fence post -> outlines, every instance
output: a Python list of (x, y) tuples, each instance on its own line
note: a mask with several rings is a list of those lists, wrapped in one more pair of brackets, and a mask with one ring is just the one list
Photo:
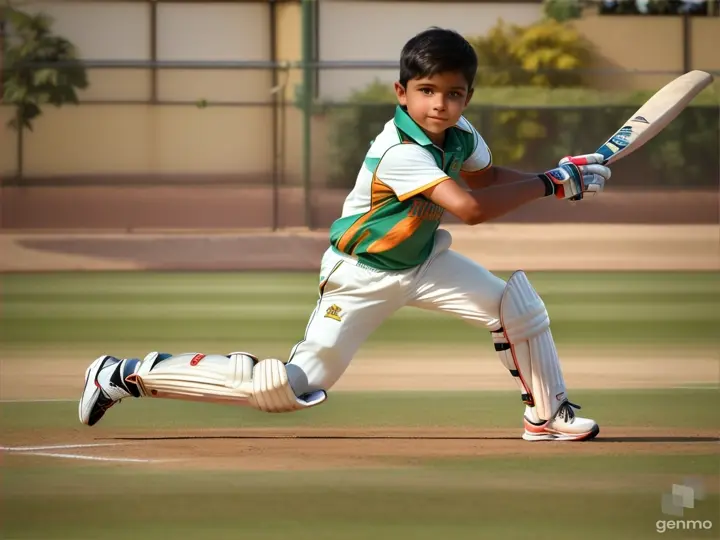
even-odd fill
[(313, 54), (313, 4), (314, 0), (301, 0), (302, 38), (302, 55), (303, 77), (302, 95), (303, 125), (302, 135), (303, 139), (303, 168), (304, 210), (305, 225), (309, 229), (313, 229), (312, 216), (311, 191), (311, 176), (312, 172), (311, 159), (311, 129), (313, 94), (313, 70), (311, 65)]

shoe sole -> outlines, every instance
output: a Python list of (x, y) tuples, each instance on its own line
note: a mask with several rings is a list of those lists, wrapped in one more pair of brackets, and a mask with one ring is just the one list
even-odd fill
[(591, 431), (580, 434), (574, 434), (552, 433), (548, 432), (535, 434), (525, 431), (522, 437), (525, 440), (530, 442), (549, 441), (573, 441), (577, 442), (584, 441), (588, 441), (594, 439), (599, 434), (600, 430), (599, 426), (596, 424)]
[[(94, 425), (89, 423), (90, 413), (92, 406), (87, 409), (87, 418), (84, 417), (83, 405), (89, 401), (96, 402), (100, 391), (96, 384), (97, 375), (108, 356), (104, 355), (99, 357), (86, 369), (84, 389), (78, 406), (78, 410), (80, 422), (85, 425)], [(90, 388), (93, 390), (90, 394), (90, 398), (86, 399)]]

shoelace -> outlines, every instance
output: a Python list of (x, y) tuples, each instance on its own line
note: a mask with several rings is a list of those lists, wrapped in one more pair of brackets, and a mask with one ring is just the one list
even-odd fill
[(566, 422), (571, 424), (573, 420), (574, 422), (575, 414), (572, 408), (580, 410), (581, 408), (580, 406), (570, 402), (566, 400), (560, 407), (556, 415)]

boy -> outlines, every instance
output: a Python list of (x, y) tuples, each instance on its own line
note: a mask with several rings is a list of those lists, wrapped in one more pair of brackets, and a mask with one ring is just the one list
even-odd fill
[[(409, 40), (402, 50), (400, 76), (395, 88), (399, 104), (394, 117), (371, 145), (340, 218), (331, 226), (330, 245), (321, 262), (318, 303), (308, 322), (304, 338), (294, 347), (286, 364), (277, 359), (261, 360), (248, 353), (214, 354), (148, 354), (144, 360), (101, 356), (89, 366), (79, 408), (81, 422), (93, 426), (111, 405), (124, 398), (145, 396), (242, 404), (269, 412), (287, 412), (315, 406), (326, 400), (326, 393), (340, 377), (361, 345), (384, 320), (404, 305), (449, 313), (491, 333), (498, 356), (519, 385), (525, 407), (524, 440), (592, 440), (600, 430), (594, 421), (576, 416), (567, 396), (545, 306), (521, 270), (505, 282), (474, 262), (449, 249), (452, 241), (449, 232), (437, 228), (445, 210), (471, 225), (489, 221), (531, 201), (553, 195), (563, 200), (601, 191), (610, 175), (599, 154), (564, 158), (558, 167), (545, 173), (522, 173), (492, 165), (491, 153), (482, 138), (462, 115), (472, 96), (478, 58), (465, 38), (454, 32), (433, 27)], [(461, 178), (469, 189), (459, 186)]]

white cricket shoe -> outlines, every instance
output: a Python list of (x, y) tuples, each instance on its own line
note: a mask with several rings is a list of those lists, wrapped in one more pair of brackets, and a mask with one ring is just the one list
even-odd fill
[(552, 419), (539, 424), (532, 422), (525, 415), (524, 420), (525, 431), (522, 438), (527, 441), (545, 441), (549, 440), (566, 441), (583, 441), (590, 440), (596, 437), (601, 429), (594, 420), (576, 416), (573, 408), (580, 409), (578, 405), (565, 401), (560, 407)]
[(79, 417), (82, 424), (92, 426), (98, 422), (109, 408), (124, 398), (133, 396), (140, 397), (134, 384), (129, 383), (125, 378), (134, 373), (139, 363), (139, 359), (126, 359), (122, 360), (108, 355), (102, 355), (92, 362), (86, 371), (84, 389), (79, 402)]

